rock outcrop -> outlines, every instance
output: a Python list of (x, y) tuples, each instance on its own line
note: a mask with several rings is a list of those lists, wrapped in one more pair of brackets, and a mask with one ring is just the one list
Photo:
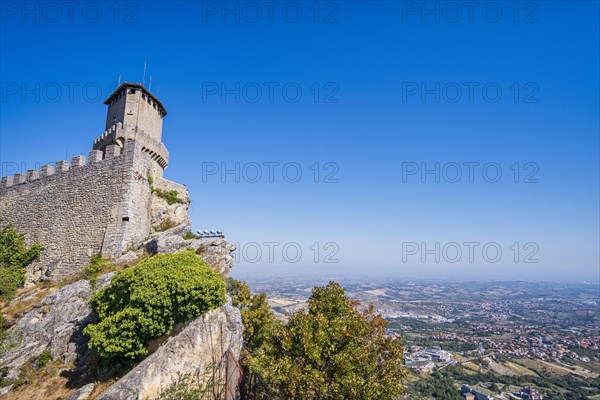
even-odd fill
[(85, 385), (70, 395), (66, 400), (85, 400), (89, 398), (93, 391), (95, 387), (95, 383), (91, 383), (86, 385)]
[[(158, 228), (163, 224), (167, 222), (173, 226), (185, 225), (191, 228), (191, 220), (188, 212), (190, 201), (188, 189), (184, 186), (164, 179), (157, 179), (154, 183), (155, 190), (152, 196), (151, 209), (151, 225), (154, 229)], [(181, 201), (169, 205), (166, 199), (160, 195), (168, 192), (173, 191), (177, 192), (177, 196)]]
[(208, 240), (199, 238), (186, 240), (183, 235), (190, 230), (188, 224), (183, 224), (165, 231), (151, 235), (149, 239), (143, 243), (140, 248), (152, 255), (164, 253), (174, 253), (187, 250), (192, 249), (204, 260), (207, 265), (219, 273), (222, 277), (226, 277), (230, 272), (234, 264), (234, 258), (231, 253), (237, 248), (232, 244), (223, 239), (214, 239)]
[(234, 257), (230, 254), (236, 250), (236, 246), (222, 239), (220, 240), (205, 240), (197, 239), (190, 245), (200, 257), (204, 260), (206, 264), (212, 268), (224, 277), (226, 277), (230, 272), (234, 264)]
[[(45, 351), (49, 351), (53, 359), (59, 359), (68, 364), (82, 364), (90, 353), (87, 347), (87, 339), (81, 331), (93, 320), (93, 313), (89, 301), (93, 290), (87, 280), (80, 280), (44, 297), (41, 302), (23, 316), (9, 331), (9, 343), (7, 351), (0, 356), (0, 368), (5, 370), (5, 379), (9, 381), (18, 379), (24, 366), (28, 363), (36, 359)], [(98, 279), (98, 286), (102, 287), (108, 284), (114, 273), (109, 273)], [(0, 395), (10, 391), (11, 386), (0, 389)]]
[(240, 374), (237, 362), (241, 351), (243, 327), (240, 312), (228, 302), (224, 306), (209, 312), (187, 324), (179, 334), (168, 339), (159, 349), (99, 396), (97, 400), (121, 400), (158, 399), (161, 394), (183, 382), (222, 394), (222, 399), (234, 399)]

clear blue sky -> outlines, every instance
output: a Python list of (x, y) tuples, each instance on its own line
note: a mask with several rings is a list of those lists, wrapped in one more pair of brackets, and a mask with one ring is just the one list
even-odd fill
[[(460, 3), (383, 1), (281, 2), (271, 8), (268, 2), (81, 2), (72, 9), (62, 3), (1, 1), (0, 53), (1, 97), (0, 135), (2, 175), (90, 151), (92, 140), (104, 130), (105, 107), (102, 103), (121, 79), (141, 83), (147, 61), (146, 81), (168, 109), (162, 137), (172, 156), (165, 177), (189, 185), (193, 201), (191, 213), (196, 229), (221, 229), (242, 248), (234, 275), (317, 273), (469, 278), (513, 278), (599, 281), (599, 9), (597, 1), (563, 2), (482, 2), (472, 10)], [(233, 169), (240, 163), (239, 183), (234, 174), (220, 175), (222, 167)], [(434, 173), (421, 176), (423, 168), (434, 169), (439, 165), (439, 183)], [(469, 242), (475, 242), (473, 260), (469, 260)], [(296, 248), (303, 250), (301, 260), (294, 262)], [(493, 262), (497, 248), (503, 252), (499, 261)], [(293, 184), (298, 166), (303, 175)], [(273, 182), (269, 180), (269, 164), (274, 169)], [(258, 163), (263, 176), (255, 180)], [(458, 165), (463, 176), (455, 180)]]

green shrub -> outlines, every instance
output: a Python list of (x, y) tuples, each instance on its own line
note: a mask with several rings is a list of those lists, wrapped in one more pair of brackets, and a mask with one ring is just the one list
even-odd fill
[(111, 285), (94, 295), (91, 300), (92, 306), (97, 315), (97, 322), (86, 327), (84, 333), (90, 337), (89, 346), (104, 360), (129, 363), (148, 353), (147, 344), (150, 339), (156, 338), (170, 333), (175, 323), (187, 321), (225, 303), (225, 284), (218, 274), (207, 266), (191, 250), (179, 253), (158, 255), (143, 261), (134, 267), (116, 273), (112, 280)]
[(49, 350), (45, 350), (38, 358), (37, 362), (37, 366), (40, 370), (41, 369), (47, 366), (52, 360), (52, 356), (50, 351)]
[(96, 254), (90, 258), (90, 264), (85, 267), (84, 274), (85, 278), (89, 280), (92, 287), (95, 287), (96, 282), (98, 277), (106, 266), (111, 262), (103, 258), (100, 254)]
[(156, 188), (155, 192), (158, 196), (164, 198), (170, 206), (176, 203), (183, 203), (184, 201), (178, 197), (179, 193), (175, 190), (165, 191), (167, 192), (157, 189)]
[(91, 257), (89, 265), (85, 267), (85, 274), (87, 278), (92, 277), (96, 275), (102, 271), (103, 267), (107, 262), (107, 261), (103, 259), (100, 255), (95, 255)]
[(14, 227), (9, 224), (0, 229), (0, 300), (10, 300), (15, 296), (17, 289), (25, 284), (25, 270), (26, 266), (38, 259), (43, 247), (36, 243), (29, 248), (25, 247), (25, 240), (24, 235), (18, 232)]
[(173, 190), (166, 192), (165, 197), (164, 197), (168, 204), (171, 205), (177, 203), (183, 203), (183, 200), (178, 197), (178, 192), (174, 190)]
[(148, 182), (150, 186), (151, 192), (152, 194), (155, 193), (154, 182), (154, 178), (152, 176), (148, 176)]
[(2, 367), (4, 368), (0, 368), (0, 388), (2, 388), (11, 384), (12, 383), (11, 381), (6, 379), (7, 375), (8, 375), (9, 369), (8, 367)]
[(186, 233), (183, 237), (185, 240), (196, 239), (197, 237), (194, 233), (190, 231), (191, 232), (186, 232)]

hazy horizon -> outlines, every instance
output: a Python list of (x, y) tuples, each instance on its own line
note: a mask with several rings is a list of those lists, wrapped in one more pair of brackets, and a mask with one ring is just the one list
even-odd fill
[(417, 267), (399, 272), (389, 268), (370, 267), (361, 273), (357, 267), (350, 270), (340, 265), (332, 268), (321, 268), (313, 266), (290, 269), (283, 266), (262, 266), (234, 265), (230, 276), (242, 280), (265, 279), (270, 277), (277, 278), (304, 279), (309, 280), (313, 277), (317, 280), (330, 279), (334, 280), (353, 279), (368, 281), (396, 280), (405, 281), (413, 280), (432, 281), (481, 282), (515, 282), (520, 281), (536, 283), (560, 283), (591, 284), (600, 287), (600, 279), (596, 276), (579, 276), (571, 277), (560, 274), (543, 276), (511, 273), (505, 274), (496, 273), (482, 274), (462, 274), (450, 271), (438, 274), (433, 271), (425, 272), (419, 272)]

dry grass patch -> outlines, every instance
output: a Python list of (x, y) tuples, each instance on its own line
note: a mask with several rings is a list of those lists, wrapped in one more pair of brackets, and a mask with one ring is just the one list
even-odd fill
[(75, 390), (66, 387), (68, 380), (60, 375), (61, 371), (70, 367), (59, 361), (54, 361), (38, 371), (30, 362), (23, 368), (20, 379), (13, 390), (6, 395), (6, 400), (15, 400), (46, 399), (52, 400), (59, 399), (64, 399)]
[(598, 375), (586, 369), (579, 366), (574, 366), (559, 364), (551, 362), (543, 361), (539, 361), (545, 365), (546, 365), (552, 369), (566, 372), (586, 379), (594, 379), (598, 377)]
[(571, 368), (551, 362), (540, 360), (523, 359), (519, 359), (518, 362), (523, 365), (539, 373), (562, 376), (568, 375), (570, 374), (578, 376), (589, 379), (591, 378), (595, 378), (596, 374), (582, 368)]
[(91, 360), (88, 366), (88, 374), (78, 375), (73, 375), (73, 365), (56, 360), (43, 367), (36, 368), (35, 362), (29, 362), (24, 366), (19, 380), (13, 390), (1, 398), (4, 400), (29, 400), (33, 399), (56, 400), (65, 400), (70, 395), (80, 388), (91, 382), (95, 383), (94, 390), (89, 399), (94, 399), (107, 389), (119, 379), (120, 375), (116, 375), (110, 371), (105, 371), (98, 369), (97, 360)]
[[(17, 296), (24, 299), (20, 301), (14, 301), (10, 303), (5, 303), (0, 306), (0, 312), (6, 319), (9, 325), (13, 325), (15, 322), (41, 302), (42, 299), (53, 292), (57, 291), (57, 287), (51, 287), (48, 286), (44, 287), (37, 287), (24, 291)], [(23, 295), (32, 294), (29, 296), (23, 296)]]
[(489, 359), (489, 368), (494, 372), (497, 374), (502, 375), (507, 375), (511, 376), (516, 374), (515, 371), (502, 364), (498, 363), (493, 360)]
[(522, 365), (517, 364), (513, 362), (508, 361), (504, 363), (506, 367), (512, 370), (517, 374), (522, 376), (527, 375), (534, 376), (538, 376), (538, 374), (534, 371)]
[(480, 371), (481, 367), (478, 365), (470, 361), (460, 364), (467, 368), (473, 371), (478, 372)]
[[(29, 400), (33, 399), (64, 400), (79, 388), (73, 386), (69, 379), (64, 373), (70, 370), (73, 366), (64, 363), (60, 361), (53, 361), (43, 369), (37, 370), (30, 366), (28, 370), (23, 372), (23, 380), (20, 385), (7, 394), (5, 400)], [(115, 382), (115, 379), (102, 382), (96, 382), (95, 387), (90, 399), (94, 399), (98, 396)]]

